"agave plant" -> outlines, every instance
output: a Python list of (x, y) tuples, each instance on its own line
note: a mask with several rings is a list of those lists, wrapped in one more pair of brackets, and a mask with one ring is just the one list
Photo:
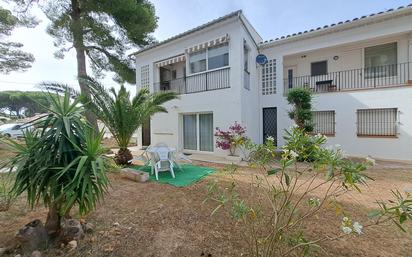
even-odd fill
[(85, 214), (91, 211), (96, 207), (96, 203), (102, 198), (107, 190), (109, 183), (106, 173), (109, 164), (108, 159), (102, 155), (103, 151), (101, 144), (103, 133), (95, 133), (83, 116), (84, 109), (80, 103), (80, 99), (70, 102), (70, 94), (66, 91), (64, 97), (49, 94), (47, 99), (50, 103), (49, 114), (44, 120), (38, 121), (34, 126), (39, 128), (34, 131), (26, 131), (23, 144), (10, 139), (3, 138), (2, 141), (14, 150), (17, 154), (4, 165), (15, 171), (16, 177), (12, 192), (17, 196), (26, 192), (28, 203), (32, 208), (41, 201), (49, 208), (45, 227), (49, 234), (57, 235), (60, 229), (60, 218), (69, 216), (72, 208), (77, 204), (80, 214)]

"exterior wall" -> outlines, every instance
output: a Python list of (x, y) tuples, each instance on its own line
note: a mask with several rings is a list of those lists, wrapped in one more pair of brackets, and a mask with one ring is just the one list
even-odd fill
[[(318, 94), (314, 96), (314, 110), (335, 110), (335, 137), (328, 137), (328, 144), (331, 145), (339, 144), (349, 155), (366, 156), (370, 155), (379, 158), (412, 160), (412, 149), (410, 146), (412, 142), (412, 106), (411, 102), (412, 96), (412, 87), (400, 87), (398, 88), (393, 88), (372, 90)], [(357, 137), (356, 109), (368, 109), (370, 108), (398, 108), (399, 115), (398, 134), (398, 138)]]
[[(185, 49), (229, 33), (230, 88), (212, 91), (180, 95), (180, 100), (175, 100), (165, 104), (168, 114), (156, 114), (151, 121), (151, 136), (152, 144), (163, 142), (182, 150), (182, 115), (192, 113), (213, 113), (213, 126), (225, 129), (236, 121), (247, 127), (248, 136), (258, 143), (263, 142), (262, 108), (277, 107), (277, 131), (278, 145), (284, 145), (283, 132), (293, 124), (287, 113), (290, 108), (284, 96), (284, 67), (296, 66), (295, 76), (310, 75), (310, 62), (328, 60), (328, 72), (364, 68), (364, 47), (398, 41), (398, 63), (412, 62), (412, 13), (407, 10), (392, 16), (361, 20), (356, 26), (344, 25), (330, 33), (319, 33), (315, 36), (307, 35), (258, 46), (254, 42), (262, 39), (243, 16), (232, 18), (139, 54), (136, 59), (137, 88), (140, 82), (140, 66), (150, 65), (150, 84), (153, 91), (153, 83), (159, 82), (159, 73), (154, 64), (161, 60), (183, 54)], [(329, 145), (341, 144), (349, 155), (354, 155), (393, 159), (412, 159), (412, 103), (412, 87), (402, 87), (344, 92), (333, 92), (314, 95), (314, 110), (335, 110), (335, 136), (329, 138)], [(367, 108), (397, 108), (399, 112), (398, 138), (359, 138), (356, 133), (356, 110)], [(262, 95), (261, 66), (255, 64), (255, 57), (260, 53), (265, 54), (268, 59), (276, 59), (276, 93), (271, 95)], [(243, 53), (243, 44), (244, 40), (250, 48), (249, 56), (250, 90), (244, 88)], [(226, 156), (227, 152), (215, 148), (213, 154)], [(179, 73), (181, 66), (178, 70), (177, 79), (184, 75)], [(339, 56), (339, 60), (334, 60), (333, 56)]]
[[(236, 121), (242, 121), (241, 97), (242, 77), (242, 68), (243, 40), (239, 20), (237, 19), (231, 19), (193, 34), (189, 37), (180, 38), (168, 44), (160, 46), (155, 49), (139, 54), (136, 59), (137, 82), (140, 83), (140, 66), (150, 64), (150, 81), (153, 91), (153, 83), (159, 81), (157, 69), (154, 64), (158, 61), (184, 53), (185, 49), (221, 36), (227, 34), (230, 36), (229, 47), (230, 88), (211, 91), (187, 94), (180, 95), (180, 99), (169, 102), (164, 106), (168, 109), (168, 114), (157, 114), (152, 117), (151, 122), (151, 144), (163, 142), (180, 150), (183, 148), (182, 135), (182, 115), (192, 113), (208, 113), (213, 112), (213, 127), (227, 128)], [(226, 155), (226, 152), (215, 148), (214, 153), (219, 155)], [(137, 145), (142, 145), (140, 140)]]
[[(311, 71), (311, 63), (314, 62), (327, 60), (328, 66), (328, 72), (334, 72), (364, 68), (364, 48), (388, 43), (397, 42), (397, 59), (398, 63), (404, 63), (408, 62), (408, 46), (409, 34), (404, 34), (404, 35), (357, 42), (356, 44), (351, 44), (306, 52), (285, 57), (284, 62), (284, 67), (288, 67), (292, 66), (296, 67), (296, 76), (301, 76), (310, 75)], [(338, 60), (333, 59), (334, 56), (338, 56)]]
[[(258, 54), (258, 50), (252, 37), (248, 34), (246, 30), (242, 30), (242, 36), (243, 40), (241, 42), (242, 52), (241, 65), (242, 63), (241, 72), (241, 109), (242, 113), (241, 120), (239, 121), (242, 125), (246, 127), (247, 131), (247, 136), (251, 138), (255, 142), (259, 141), (260, 137), (260, 124), (258, 115), (260, 102), (259, 101), (259, 86), (257, 82), (259, 75), (258, 71), (256, 68), (255, 58)], [(249, 65), (250, 77), (249, 81), (250, 85), (249, 89), (245, 89), (244, 72), (244, 68), (243, 39), (247, 45), (250, 49), (249, 54)]]
[[(398, 87), (391, 88), (315, 94), (313, 102), (314, 110), (335, 110), (336, 132), (335, 136), (329, 138), (328, 145), (340, 144), (348, 155), (363, 156), (371, 156), (379, 158), (412, 160), (412, 150), (410, 146), (412, 142), (412, 106), (411, 102), (412, 92), (412, 87)], [(261, 107), (278, 107), (278, 144), (283, 146), (284, 142), (282, 138), (283, 130), (289, 128), (293, 122), (288, 118), (287, 113), (290, 108), (287, 103), (283, 94), (284, 67), (291, 66), (296, 66), (296, 76), (310, 75), (310, 62), (328, 60), (328, 72), (339, 71), (364, 67), (363, 47), (398, 41), (398, 63), (412, 62), (412, 40), (411, 27), (407, 24), (412, 24), (412, 16), (408, 15), (378, 23), (321, 36), (275, 45), (269, 48), (264, 47), (261, 51), (270, 59), (276, 58), (277, 62), (277, 75), (276, 79), (277, 93), (269, 96), (261, 96)], [(356, 136), (356, 110), (366, 108), (398, 108), (399, 115), (398, 138), (362, 138)], [(334, 55), (340, 56), (337, 61), (333, 60)], [(305, 58), (300, 57), (306, 54)]]

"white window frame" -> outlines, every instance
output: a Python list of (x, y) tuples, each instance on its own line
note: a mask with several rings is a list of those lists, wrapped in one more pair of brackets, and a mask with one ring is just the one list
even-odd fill
[[(212, 128), (214, 128), (214, 116), (213, 112), (196, 112), (194, 113), (181, 113), (181, 118), (182, 116), (181, 123), (181, 142), (182, 148), (184, 152), (193, 153), (199, 152), (206, 153), (214, 153), (215, 149), (215, 139), (214, 132), (212, 132), (213, 134), (212, 151), (204, 151), (200, 150), (200, 115), (203, 114), (211, 114), (213, 118), (212, 120), (213, 124), (212, 123)], [(196, 143), (197, 148), (196, 150), (190, 149), (185, 149), (184, 147), (184, 143), (183, 116), (185, 115), (196, 115), (196, 135), (197, 145)]]
[[(187, 69), (189, 72), (190, 73), (186, 76), (196, 75), (213, 71), (224, 69), (230, 67), (230, 58), (231, 54), (230, 47), (230, 41), (228, 42), (214, 46), (205, 48), (206, 49), (202, 49), (202, 51), (205, 50), (206, 54), (206, 70), (204, 71), (192, 73), (190, 65), (190, 55), (197, 52), (190, 53), (186, 55), (188, 55), (186, 59), (187, 64)], [(209, 48), (217, 47), (223, 45), (227, 45), (228, 49), (228, 65), (213, 69), (209, 69), (208, 61), (209, 57), (208, 54)]]
[[(389, 42), (376, 45), (374, 45), (368, 46), (363, 48), (363, 58), (365, 79), (383, 78), (388, 77), (394, 77), (398, 75), (398, 69), (397, 65), (399, 60), (399, 44), (396, 40), (395, 42)], [(390, 45), (391, 44), (395, 44), (396, 48), (395, 59), (395, 63), (393, 64), (388, 64), (381, 66), (367, 66), (366, 58), (366, 51), (368, 48), (381, 47), (386, 45)], [(374, 67), (380, 67), (391, 66), (389, 65), (394, 65), (394, 69), (393, 70), (394, 74), (390, 75), (386, 75), (387, 70), (385, 68), (384, 72), (379, 73), (381, 72), (378, 70), (373, 70)]]

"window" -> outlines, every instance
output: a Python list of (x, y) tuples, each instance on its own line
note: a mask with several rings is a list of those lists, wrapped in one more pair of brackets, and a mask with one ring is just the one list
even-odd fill
[(361, 109), (357, 110), (357, 136), (372, 136), (393, 137), (397, 135), (397, 108), (383, 108), (381, 109)]
[(213, 115), (211, 114), (199, 114), (199, 143), (200, 151), (213, 151)]
[(249, 72), (249, 48), (245, 43), (244, 46), (244, 71)]
[(212, 47), (196, 52), (189, 54), (189, 62), (190, 70), (191, 74), (219, 68), (229, 66), (229, 47), (227, 43)]
[(142, 89), (144, 86), (145, 88), (149, 87), (150, 83), (149, 76), (149, 65), (145, 65), (141, 67), (141, 85)]
[(193, 74), (194, 73), (203, 72), (201, 71), (206, 71), (206, 50), (202, 50), (202, 51), (191, 53), (189, 57), (190, 72)]
[(394, 43), (384, 44), (365, 48), (364, 53), (365, 73), (365, 77), (368, 78), (395, 76), (397, 75), (397, 44), (395, 41)]
[(327, 61), (320, 61), (318, 62), (312, 62), (311, 65), (311, 76), (326, 75), (327, 73)]
[(244, 45), (244, 88), (248, 90), (250, 90), (250, 80), (249, 63), (249, 48), (245, 43)]
[(224, 67), (229, 65), (229, 50), (227, 42), (226, 44), (220, 45), (219, 45), (215, 47), (208, 48), (208, 70)]
[(261, 80), (262, 82), (262, 94), (265, 95), (275, 94), (276, 92), (276, 61), (277, 60), (273, 59), (272, 60), (268, 60), (268, 61), (264, 66), (263, 64), (262, 71), (261, 76), (262, 76)]
[(318, 133), (331, 136), (331, 135), (335, 135), (335, 111), (331, 110), (333, 111), (314, 111), (313, 114), (313, 120), (314, 128), (313, 133), (318, 134)]
[(213, 113), (201, 113), (199, 114), (187, 114), (183, 115), (183, 148), (187, 150), (214, 151), (213, 144), (214, 137), (213, 130)]
[(183, 115), (183, 141), (184, 149), (193, 150), (197, 150), (197, 115), (195, 114), (192, 114), (188, 115)]
[(293, 88), (293, 69), (288, 69), (287, 73), (288, 73), (287, 79), (288, 83), (288, 88), (291, 89)]

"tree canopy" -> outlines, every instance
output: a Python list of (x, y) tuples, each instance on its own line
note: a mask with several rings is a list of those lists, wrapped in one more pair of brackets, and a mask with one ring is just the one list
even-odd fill
[(41, 92), (29, 91), (2, 91), (0, 94), (0, 112), (7, 113), (21, 117), (24, 113), (24, 116), (32, 116), (36, 113), (41, 113), (46, 111), (50, 104), (45, 93)]
[[(154, 7), (149, 1), (143, 0), (112, 0), (108, 1), (94, 0), (47, 0), (37, 2), (40, 8), (51, 22), (46, 32), (55, 39), (54, 44), (58, 49), (55, 53), (56, 58), (63, 58), (68, 51), (74, 48), (83, 52), (88, 58), (89, 64), (95, 76), (100, 77), (103, 71), (114, 72), (117, 80), (124, 81), (131, 83), (135, 83), (135, 74), (132, 61), (127, 55), (128, 50), (149, 44), (154, 40), (150, 35), (157, 26), (157, 20)], [(35, 1), (29, 0), (14, 0), (23, 8), (27, 9)], [(80, 74), (83, 76), (87, 74)]]
[(37, 21), (31, 17), (22, 15), (22, 16), (13, 15), (11, 11), (4, 8), (0, 6), (0, 73), (7, 74), (12, 71), (24, 71), (31, 67), (31, 65), (34, 61), (34, 57), (32, 54), (22, 51), (23, 44), (16, 42), (7, 41), (6, 38), (11, 35), (12, 30), (20, 26), (31, 27), (35, 26), (37, 23)]
[[(28, 10), (35, 2), (51, 22), (46, 32), (55, 39), (54, 44), (58, 49), (55, 53), (56, 58), (63, 58), (67, 52), (74, 48), (76, 53), (78, 82), (82, 93), (90, 97), (90, 90), (87, 85), (82, 82), (81, 78), (88, 76), (86, 68), (88, 63), (97, 78), (103, 77), (105, 71), (115, 73), (114, 79), (119, 82), (135, 83), (135, 73), (132, 60), (127, 55), (128, 50), (149, 44), (153, 39), (150, 35), (158, 25), (154, 7), (148, 0), (112, 0), (108, 1), (96, 0), (45, 0), (41, 1), (25, 0), (13, 0), (23, 10)], [(97, 123), (96, 118), (90, 111), (86, 111), (85, 116), (97, 131)]]

